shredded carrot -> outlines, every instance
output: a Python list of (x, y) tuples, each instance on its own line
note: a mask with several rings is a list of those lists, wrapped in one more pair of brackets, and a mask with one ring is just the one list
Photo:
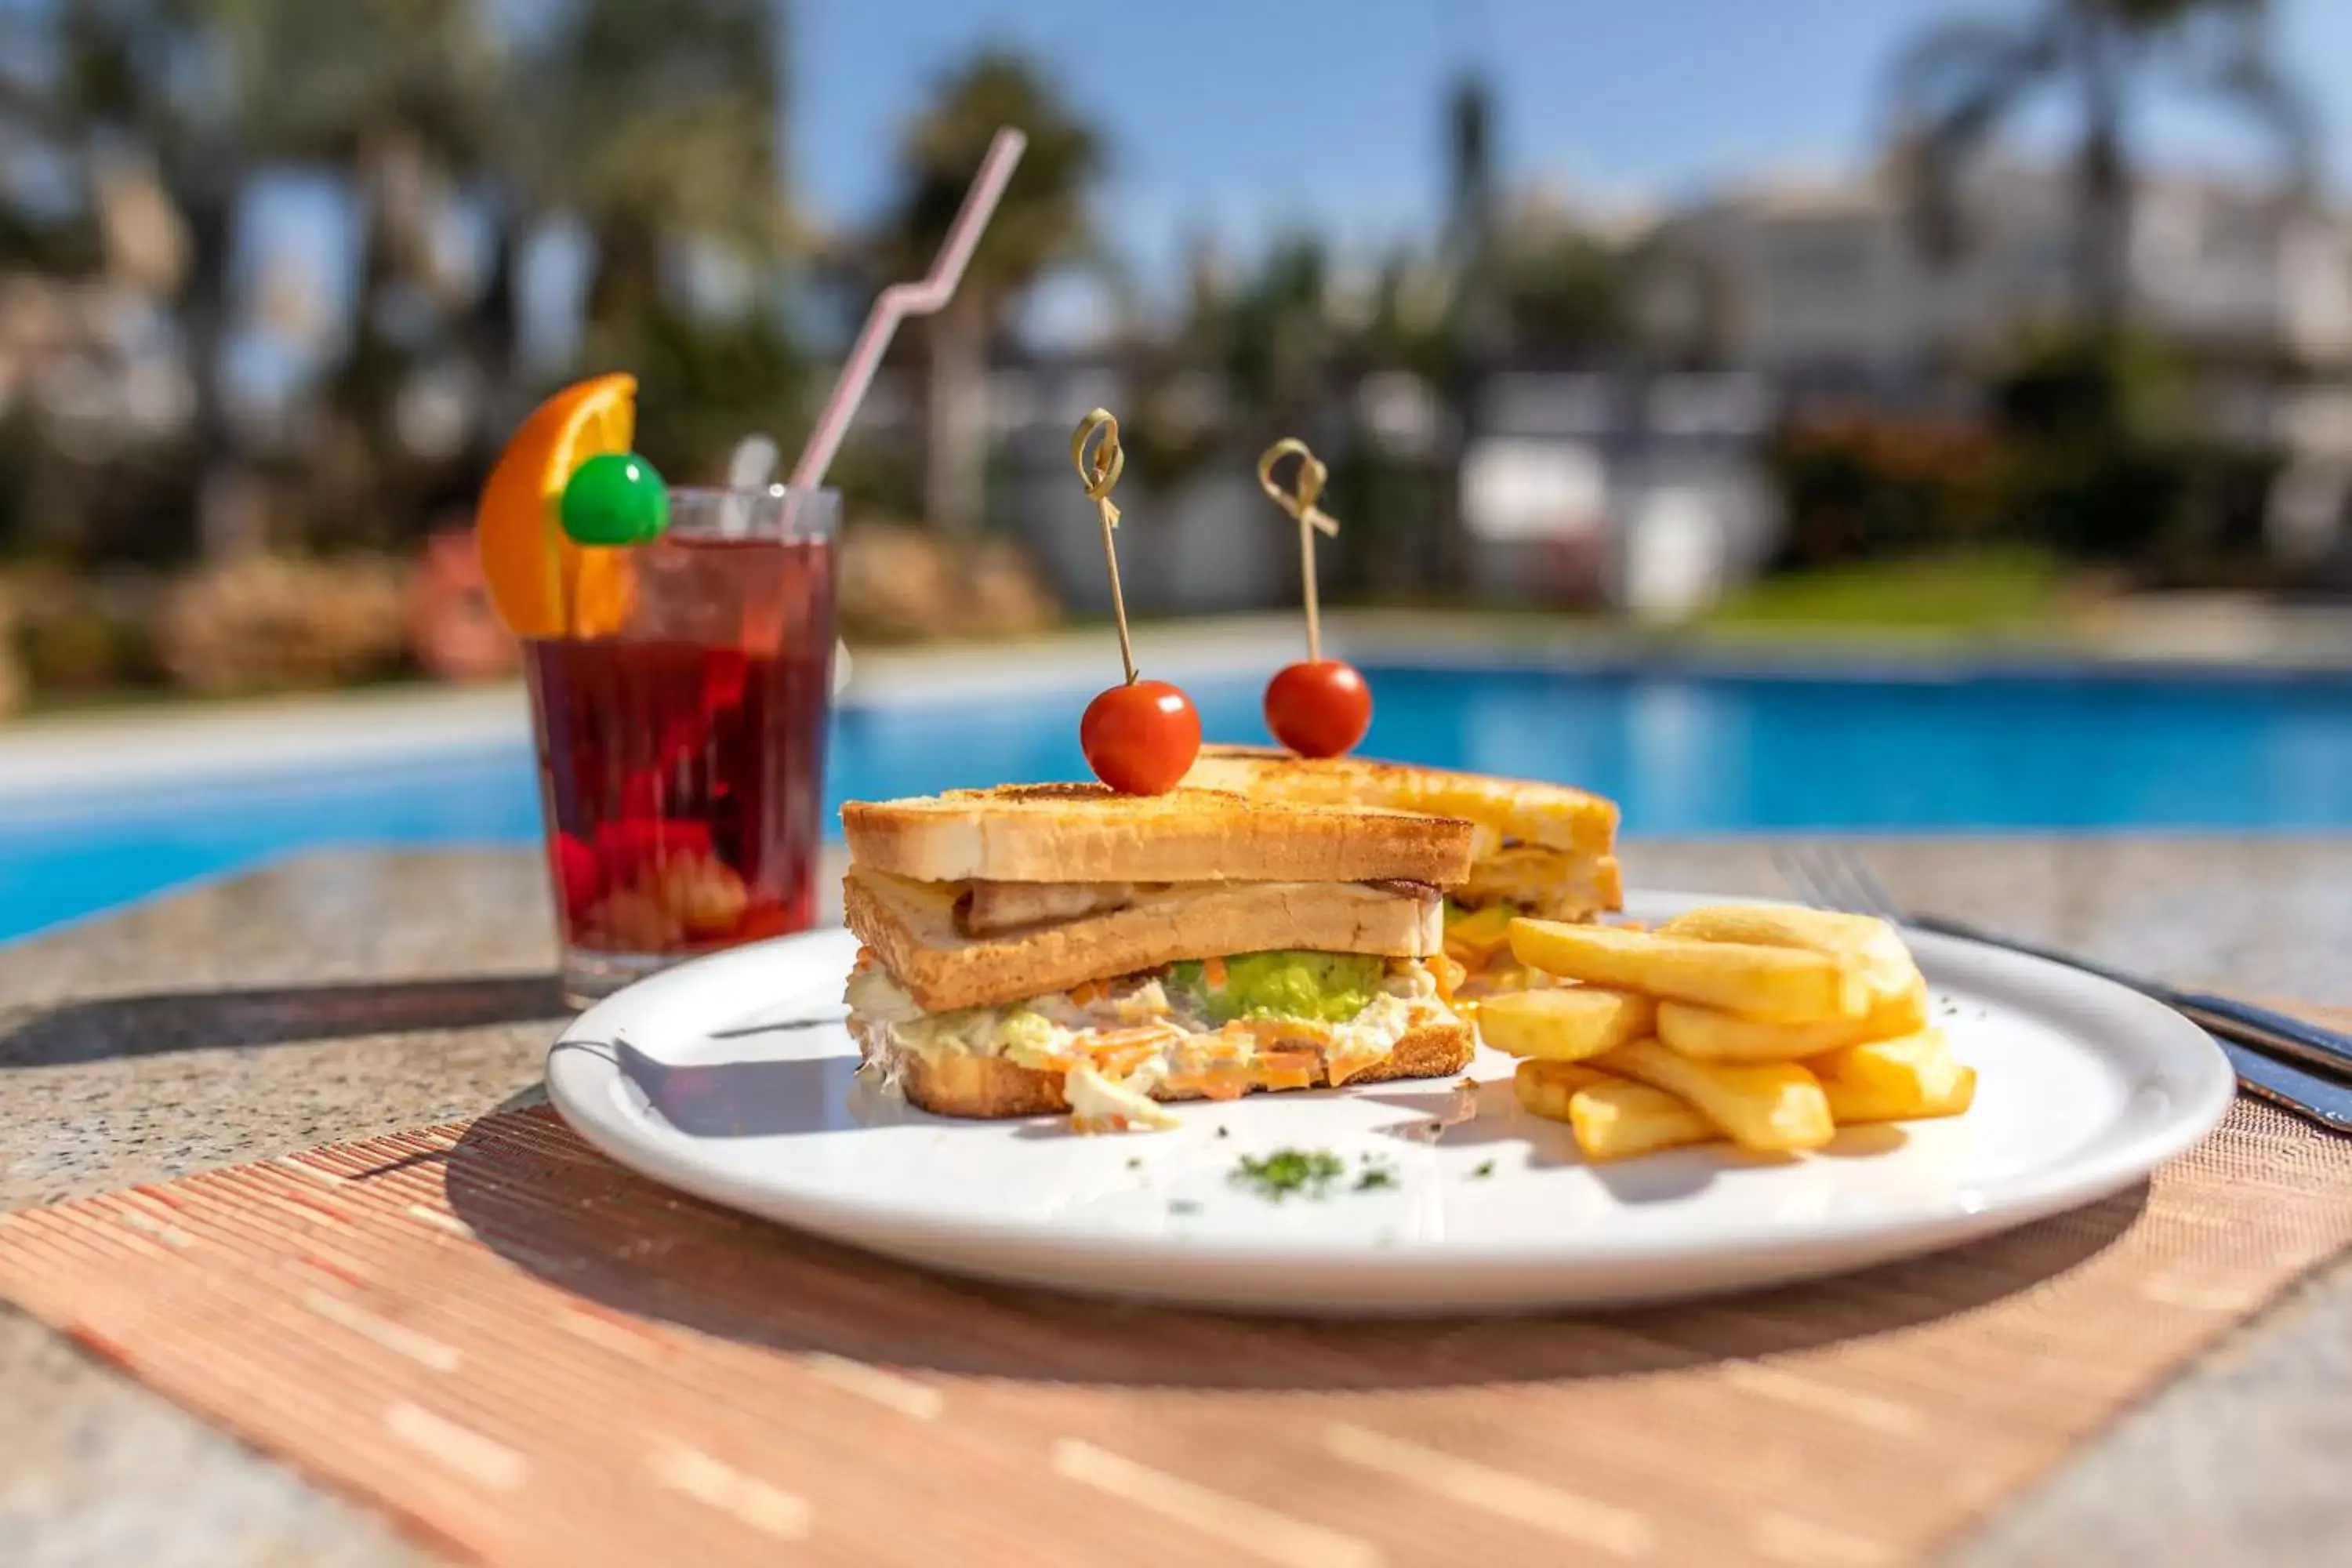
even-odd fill
[(1181, 1093), (1195, 1093), (1211, 1100), (1224, 1100), (1238, 1099), (1245, 1092), (1251, 1082), (1250, 1071), (1243, 1063), (1228, 1061), (1195, 1064), (1167, 1079), (1169, 1089)]
[(1154, 1054), (1152, 1047), (1138, 1046), (1120, 1050), (1096, 1053), (1092, 1059), (1094, 1067), (1106, 1077), (1116, 1081), (1125, 1079)]
[(1225, 959), (1220, 956), (1213, 956), (1202, 961), (1202, 973), (1204, 982), (1208, 989), (1213, 992), (1223, 992), (1226, 987), (1228, 976)]
[(1450, 1000), (1455, 990), (1466, 977), (1467, 972), (1463, 965), (1447, 954), (1440, 953), (1428, 961), (1436, 983), (1437, 994), (1441, 999)]
[(1082, 1006), (1089, 1005), (1107, 994), (1107, 986), (1100, 980), (1089, 980), (1071, 988), (1069, 994), (1073, 1002)]
[(1095, 1066), (1108, 1077), (1122, 1079), (1135, 1071), (1181, 1033), (1171, 1025), (1155, 1024), (1099, 1033), (1093, 1037), (1087, 1048)]
[(1286, 1055), (1263, 1058), (1253, 1066), (1253, 1076), (1256, 1081), (1272, 1089), (1306, 1088), (1314, 1083), (1320, 1063), (1314, 1058)]
[(1171, 1024), (1151, 1023), (1123, 1028), (1099, 1032), (1094, 1036), (1090, 1049), (1097, 1054), (1106, 1049), (1118, 1050), (1130, 1048), (1139, 1045), (1159, 1045), (1180, 1032)]
[(1262, 1047), (1273, 1048), (1286, 1042), (1301, 1042), (1319, 1047), (1332, 1037), (1332, 1030), (1322, 1025), (1303, 1019), (1253, 1019), (1239, 1021), (1239, 1026), (1257, 1039)]

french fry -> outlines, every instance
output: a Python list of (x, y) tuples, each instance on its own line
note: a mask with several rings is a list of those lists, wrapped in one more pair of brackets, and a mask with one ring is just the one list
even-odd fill
[(1923, 980), (1895, 997), (1883, 1000), (1863, 1017), (1803, 1024), (1769, 1023), (1686, 1003), (1665, 1001), (1657, 1009), (1656, 1034), (1665, 1045), (1685, 1056), (1703, 1060), (1736, 1062), (1800, 1060), (1864, 1042), (1903, 1036), (1919, 1030), (1927, 1022), (1927, 990)]
[(1531, 1113), (1552, 1121), (1570, 1121), (1571, 1100), (1580, 1089), (1609, 1080), (1607, 1075), (1578, 1064), (1529, 1059), (1519, 1061), (1513, 1079), (1514, 1096), (1519, 1105)]
[(1757, 1152), (1790, 1152), (1821, 1146), (1835, 1134), (1829, 1106), (1817, 1079), (1805, 1068), (1792, 1063), (1730, 1064), (1701, 1062), (1677, 1054), (1653, 1038), (1632, 1042), (1593, 1060), (1601, 1071), (1631, 1078), (1682, 1099), (1744, 1149)]
[(1915, 1097), (1887, 1086), (1860, 1084), (1834, 1079), (1822, 1079), (1822, 1088), (1835, 1121), (1842, 1125), (1929, 1119), (1958, 1115), (1970, 1109), (1977, 1078), (1974, 1069), (1961, 1065), (1939, 1095)]
[(1711, 942), (1788, 948), (1815, 953), (1839, 967), (1848, 991), (1841, 1014), (1852, 1016), (1895, 999), (1922, 982), (1916, 962), (1891, 924), (1875, 917), (1784, 905), (1715, 906), (1688, 911), (1661, 924), (1659, 933)]
[(1700, 1005), (1773, 1022), (1811, 1022), (1860, 1016), (1867, 1011), (1868, 997), (1836, 963), (1818, 952), (1793, 947), (1713, 942), (1696, 938), (1520, 919), (1510, 926), (1511, 951), (1521, 963), (1569, 979)]
[(1896, 1038), (1860, 1043), (1817, 1057), (1807, 1065), (1825, 1081), (1834, 1079), (1857, 1089), (1867, 1089), (1908, 1103), (1942, 1103), (1950, 1099), (1966, 1070), (1952, 1055), (1940, 1029), (1926, 1028)]
[(1576, 987), (1523, 991), (1493, 996), (1480, 1004), (1477, 1021), (1484, 1043), (1516, 1056), (1571, 1063), (1594, 1057), (1651, 1032), (1656, 1008), (1649, 997), (1598, 987)]
[(1590, 1162), (1622, 1159), (1679, 1146), (1717, 1141), (1723, 1134), (1713, 1123), (1674, 1095), (1646, 1084), (1620, 1079), (1605, 1079), (1579, 1089), (1569, 1101), (1569, 1121), (1580, 1151)]

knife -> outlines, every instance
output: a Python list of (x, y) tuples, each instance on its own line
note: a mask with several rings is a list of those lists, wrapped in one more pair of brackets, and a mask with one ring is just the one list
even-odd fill
[(2307, 1071), (2296, 1062), (2272, 1057), (2216, 1034), (2215, 1042), (2231, 1061), (2242, 1087), (2256, 1096), (2301, 1115), (2334, 1131), (2352, 1135), (2352, 1086)]
[(2352, 1037), (2269, 1008), (2218, 994), (2177, 989), (2073, 955), (2039, 946), (1944, 917), (1909, 913), (1903, 922), (1918, 929), (2023, 952), (2096, 974), (2163, 1003), (2206, 1028), (2220, 1043), (2249, 1089), (2336, 1131), (2352, 1132)]

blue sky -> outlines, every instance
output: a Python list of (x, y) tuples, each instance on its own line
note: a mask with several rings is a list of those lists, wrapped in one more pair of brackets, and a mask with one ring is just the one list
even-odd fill
[[(1150, 268), (1166, 265), (1184, 234), (1205, 231), (1244, 251), (1284, 226), (1307, 222), (1344, 239), (1377, 240), (1427, 222), (1439, 195), (1438, 94), (1460, 61), (1479, 60), (1496, 84), (1506, 174), (1614, 193), (1669, 198), (1738, 173), (1781, 167), (1849, 166), (1868, 158), (1877, 132), (1879, 74), (1905, 37), (1933, 17), (2019, 10), (2021, 0), (799, 0), (793, 10), (793, 162), (802, 200), (821, 222), (851, 223), (871, 213), (886, 195), (896, 131), (952, 64), (982, 43), (1004, 43), (1036, 57), (1112, 143), (1108, 238)], [(2352, 0), (2283, 0), (2282, 50), (2330, 113), (2328, 173), (2339, 192), (2352, 165)], [(2243, 163), (2253, 143), (2222, 119), (2174, 107), (2154, 116), (2146, 137), (2164, 160), (2210, 166)]]
[[(1902, 42), (1937, 17), (2015, 12), (2039, 0), (790, 0), (791, 73), (787, 155), (796, 199), (820, 225), (851, 228), (871, 218), (888, 197), (898, 131), (955, 65), (983, 45), (1004, 45), (1038, 59), (1083, 115), (1107, 133), (1110, 165), (1101, 206), (1104, 246), (1153, 292), (1173, 280), (1187, 237), (1203, 235), (1242, 258), (1284, 230), (1306, 227), (1367, 252), (1430, 227), (1442, 202), (1441, 101), (1444, 88), (1466, 61), (1482, 67), (1496, 89), (1500, 169), (1507, 184), (1541, 182), (1611, 201), (1667, 202), (1744, 174), (1855, 167), (1872, 157), (1881, 127), (1880, 79)], [(2326, 173), (2337, 194), (2352, 191), (2352, 0), (2277, 0), (2281, 53), (2324, 110)], [(296, 180), (271, 192), (256, 228), (325, 265), (332, 315), (348, 286), (347, 205), (331, 187)], [(2158, 106), (2139, 131), (2153, 161), (2184, 167), (2244, 166), (2258, 144), (2229, 119), (2175, 102)], [(547, 248), (536, 303), (551, 348), (560, 348), (583, 257), (560, 244)], [(1101, 300), (1085, 288), (1045, 289), (1029, 320), (1048, 337), (1083, 332), (1100, 322)], [(2026, 142), (2051, 145), (2061, 124), (2047, 117), (2027, 128)]]

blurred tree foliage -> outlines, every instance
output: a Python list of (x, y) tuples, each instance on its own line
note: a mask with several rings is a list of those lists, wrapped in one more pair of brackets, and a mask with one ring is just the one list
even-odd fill
[(1992, 419), (2005, 455), (2006, 515), (2011, 530), (2078, 557), (2129, 563), (2152, 582), (2215, 580), (2242, 574), (2247, 563), (2260, 561), (2263, 507), (2281, 458), (2267, 448), (2233, 446), (2200, 435), (2187, 414), (2181, 369), (2159, 344), (2138, 333), (2074, 331), (2031, 336), (1989, 377)]
[[(570, 364), (530, 359), (520, 309), (534, 253), (570, 234), (585, 266), (583, 338), (571, 358), (639, 367), (646, 384), (648, 454), (679, 476), (710, 471), (745, 430), (788, 428), (799, 415), (801, 365), (776, 305), (777, 270), (796, 249), (780, 155), (784, 30), (777, 0), (556, 0), (528, 13), (471, 0), (53, 0), (0, 18), (0, 143), (13, 177), (0, 181), (0, 279), (20, 285), (11, 303), (37, 322), (41, 353), (0, 411), (0, 487), (39, 519), (28, 545), (58, 555), (236, 553), (266, 542), (391, 542), (465, 509), (504, 430)], [(254, 252), (254, 204), (290, 178), (324, 187), (350, 216), (354, 248), (348, 308)], [(110, 382), (120, 388), (179, 385), (187, 417), (130, 418), (68, 392)], [(694, 279), (731, 272), (731, 297), (714, 302)]]
[(2281, 458), (2267, 447), (2234, 446), (2199, 435), (2186, 411), (2181, 367), (2160, 346), (2138, 333), (2071, 330), (2029, 333), (1984, 369), (1988, 409), (1982, 418), (1925, 419), (1862, 413), (1795, 418), (1777, 434), (1769, 453), (1789, 523), (1780, 565), (1811, 568), (1910, 555), (1931, 556), (2027, 544), (2127, 569), (2147, 584), (2258, 581), (2264, 501)]

